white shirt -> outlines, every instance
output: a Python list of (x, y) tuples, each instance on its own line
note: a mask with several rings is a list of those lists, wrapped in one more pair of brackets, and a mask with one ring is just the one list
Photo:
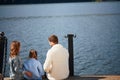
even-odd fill
[(47, 76), (49, 80), (59, 80), (67, 78), (69, 75), (69, 55), (68, 50), (63, 47), (62, 45), (58, 44), (54, 45), (50, 50), (48, 50), (45, 62), (43, 68), (44, 66), (44, 70), (47, 72)]

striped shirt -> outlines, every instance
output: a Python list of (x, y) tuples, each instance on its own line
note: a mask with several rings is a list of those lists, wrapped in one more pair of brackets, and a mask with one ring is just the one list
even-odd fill
[(22, 76), (22, 72), (23, 72), (21, 58), (18, 56), (14, 56), (16, 57), (11, 57), (13, 58), (9, 57), (10, 71), (10, 79), (21, 80)]

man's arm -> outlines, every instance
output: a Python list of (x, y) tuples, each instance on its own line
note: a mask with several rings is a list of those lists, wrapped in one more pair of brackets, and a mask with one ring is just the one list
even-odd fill
[(43, 66), (43, 68), (45, 71), (45, 72), (49, 73), (50, 72), (52, 68), (52, 63), (51, 65), (52, 61), (52, 57), (50, 51), (48, 51), (45, 62)]

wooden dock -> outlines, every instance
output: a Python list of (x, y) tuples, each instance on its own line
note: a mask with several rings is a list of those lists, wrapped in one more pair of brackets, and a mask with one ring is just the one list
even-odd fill
[[(88, 75), (86, 76), (74, 76), (70, 77), (67, 79), (65, 80), (120, 80), (120, 75)], [(3, 79), (5, 80), (9, 80), (9, 78), (7, 77), (5, 78)], [(47, 79), (42, 79), (45, 80), (49, 80)]]

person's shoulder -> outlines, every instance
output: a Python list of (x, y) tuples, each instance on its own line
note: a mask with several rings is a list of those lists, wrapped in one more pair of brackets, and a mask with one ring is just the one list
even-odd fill
[(19, 58), (17, 56), (13, 56), (8, 59), (14, 60), (17, 60)]
[(48, 50), (47, 54), (49, 54), (54, 50), (52, 48)]
[(53, 55), (54, 50), (53, 49), (49, 49), (47, 53), (47, 55), (48, 57)]
[(42, 63), (38, 60), (36, 60), (37, 63)]
[(23, 63), (24, 65), (28, 65), (32, 63), (33, 63), (35, 62), (30, 59), (26, 59)]

